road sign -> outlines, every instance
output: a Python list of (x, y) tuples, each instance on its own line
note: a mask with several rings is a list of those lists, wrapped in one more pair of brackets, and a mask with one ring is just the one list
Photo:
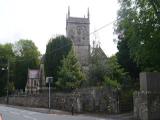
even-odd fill
[(46, 83), (52, 83), (53, 81), (53, 77), (46, 77)]

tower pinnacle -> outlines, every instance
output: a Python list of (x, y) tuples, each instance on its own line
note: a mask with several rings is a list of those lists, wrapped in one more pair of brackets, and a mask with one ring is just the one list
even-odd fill
[(89, 7), (88, 9), (88, 20), (90, 18)]
[(70, 17), (70, 6), (68, 6), (68, 17)]

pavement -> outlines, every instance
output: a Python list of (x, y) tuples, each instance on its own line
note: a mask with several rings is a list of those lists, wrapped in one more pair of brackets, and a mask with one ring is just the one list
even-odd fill
[(97, 113), (93, 113), (75, 114), (72, 116), (70, 112), (68, 112), (57, 110), (49, 109), (51, 110), (44, 108), (38, 108), (24, 107), (20, 106), (4, 105), (0, 105), (0, 113), (2, 114), (3, 118), (3, 120), (133, 120), (133, 116), (132, 113), (123, 114), (113, 115), (101, 114)]

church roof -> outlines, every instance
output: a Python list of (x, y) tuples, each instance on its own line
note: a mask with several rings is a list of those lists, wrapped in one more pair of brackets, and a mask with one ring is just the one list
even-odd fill
[(100, 46), (92, 49), (94, 50), (92, 51), (93, 55), (97, 55), (102, 58), (104, 59), (107, 58), (106, 54), (104, 52)]

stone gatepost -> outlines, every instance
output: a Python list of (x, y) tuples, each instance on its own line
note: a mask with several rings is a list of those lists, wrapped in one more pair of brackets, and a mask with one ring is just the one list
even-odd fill
[(144, 73), (140, 73), (140, 91), (134, 93), (134, 97), (133, 95), (134, 101), (134, 118), (137, 120), (160, 120), (160, 73), (158, 72), (142, 72)]

